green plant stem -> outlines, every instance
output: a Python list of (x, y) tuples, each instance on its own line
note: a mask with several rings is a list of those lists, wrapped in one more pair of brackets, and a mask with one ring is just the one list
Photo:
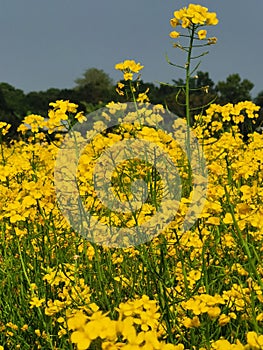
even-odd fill
[(190, 185), (192, 181), (191, 168), (191, 160), (190, 139), (190, 135), (191, 117), (190, 113), (191, 109), (190, 104), (190, 89), (191, 67), (191, 58), (194, 38), (195, 30), (195, 25), (193, 25), (191, 29), (191, 32), (189, 46), (186, 64), (185, 65), (186, 78), (185, 89), (185, 111), (186, 113), (187, 127), (186, 144), (187, 156), (189, 163), (188, 171), (189, 181), (189, 185)]
[(6, 161), (4, 153), (3, 142), (2, 135), (0, 132), (0, 147), (2, 160), (2, 164), (5, 166), (6, 165)]
[[(191, 31), (189, 46), (187, 58), (187, 61), (185, 65), (186, 76), (185, 93), (186, 97), (185, 98), (186, 112), (186, 116), (188, 127), (192, 126), (191, 125), (191, 122), (190, 117), (191, 119), (190, 112), (191, 108), (190, 107), (190, 84), (191, 72), (190, 67), (191, 69), (191, 62), (192, 56), (191, 58), (193, 45), (195, 30), (195, 25), (193, 25)], [(189, 141), (190, 136), (189, 131), (189, 130), (188, 128), (188, 134), (187, 136)]]

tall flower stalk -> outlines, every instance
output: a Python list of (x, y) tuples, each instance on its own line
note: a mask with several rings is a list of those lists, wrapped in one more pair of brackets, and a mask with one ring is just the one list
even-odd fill
[[(173, 45), (174, 47), (179, 49), (186, 53), (186, 61), (184, 65), (181, 65), (173, 63), (168, 60), (168, 63), (185, 71), (185, 85), (179, 87), (179, 91), (176, 98), (183, 92), (185, 97), (184, 103), (185, 109), (185, 115), (187, 123), (186, 144), (187, 155), (189, 164), (191, 164), (191, 142), (190, 138), (191, 116), (191, 112), (195, 109), (191, 107), (190, 97), (191, 93), (190, 82), (193, 75), (197, 70), (201, 62), (198, 62), (192, 69), (191, 62), (207, 54), (207, 51), (196, 54), (194, 54), (194, 49), (199, 49), (212, 44), (216, 43), (217, 39), (214, 37), (207, 38), (207, 30), (203, 29), (206, 26), (217, 25), (218, 20), (215, 12), (208, 12), (207, 8), (197, 4), (189, 4), (189, 6), (174, 12), (174, 17), (170, 19), (170, 24), (174, 29), (180, 27), (184, 30), (186, 30), (186, 34), (175, 30), (170, 32), (170, 37), (177, 40)], [(188, 167), (188, 172), (189, 186), (191, 186), (192, 178), (191, 167)], [(180, 44), (180, 39), (181, 37), (186, 44)], [(208, 87), (200, 87), (200, 89), (208, 89)], [(202, 108), (206, 106), (199, 106)]]
[[(203, 52), (194, 56), (193, 51), (194, 48), (201, 48), (216, 43), (217, 39), (214, 37), (207, 38), (207, 31), (202, 27), (216, 25), (218, 20), (215, 12), (208, 12), (207, 8), (200, 5), (189, 4), (189, 6), (174, 12), (174, 16), (170, 21), (171, 26), (174, 28), (180, 27), (187, 30), (186, 35), (178, 31), (174, 30), (170, 33), (170, 38), (178, 40), (172, 45), (176, 48), (178, 48), (185, 52), (187, 56), (185, 64), (184, 66), (168, 62), (177, 67), (185, 70), (185, 86), (180, 88), (184, 90), (185, 98), (185, 113), (188, 126), (191, 126), (191, 116), (190, 95), (191, 91), (190, 86), (190, 79), (199, 66), (200, 62), (191, 70), (191, 65), (192, 61), (201, 57), (209, 52)], [(189, 39), (185, 46), (179, 42), (179, 38), (184, 38)]]

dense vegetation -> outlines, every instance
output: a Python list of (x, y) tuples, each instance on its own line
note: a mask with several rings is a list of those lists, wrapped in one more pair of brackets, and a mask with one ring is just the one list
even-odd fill
[[(191, 65), (196, 57), (191, 50), (216, 43), (216, 38), (207, 38), (206, 26), (217, 25), (217, 14), (199, 5), (191, 5), (176, 12), (170, 22), (173, 29), (169, 36), (175, 40), (174, 47), (187, 53), (186, 64), (179, 66), (184, 69), (185, 79), (174, 82), (176, 86), (146, 84), (139, 80), (143, 66), (133, 60), (120, 61), (115, 67), (122, 75), (116, 87), (104, 72), (93, 69), (87, 71), (72, 90), (51, 89), (46, 92), (25, 94), (7, 84), (1, 84), (3, 114), (12, 125), (2, 119), (0, 126), (0, 350), (87, 350), (263, 350), (263, 134), (254, 130), (260, 123), (261, 93), (257, 98), (257, 106), (251, 99), (250, 92), (253, 84), (235, 74), (215, 85), (207, 73), (195, 72)], [(178, 40), (181, 36), (187, 41), (185, 47)]]
[[(122, 102), (130, 101), (130, 97), (125, 94), (121, 97), (116, 91), (117, 85), (113, 81), (103, 70), (95, 68), (90, 68), (84, 73), (82, 78), (76, 79), (76, 85), (71, 89), (65, 89), (51, 88), (45, 91), (33, 91), (25, 94), (21, 89), (16, 88), (7, 83), (0, 83), (0, 110), (1, 120), (5, 121), (12, 124), (12, 134), (15, 136), (17, 128), (25, 116), (31, 113), (47, 116), (48, 107), (50, 102), (58, 100), (69, 100), (79, 105), (79, 109), (87, 113), (91, 112), (98, 108), (102, 107), (112, 100)], [(227, 77), (225, 81), (219, 81), (216, 85), (207, 72), (198, 71), (195, 76), (191, 78), (190, 86), (193, 90), (191, 97), (191, 103), (194, 108), (201, 107), (194, 112), (197, 113), (204, 109), (202, 106), (206, 106), (212, 99), (218, 104), (235, 103), (246, 100), (255, 102), (259, 106), (263, 107), (263, 90), (253, 99), (250, 92), (253, 88), (253, 83), (246, 79), (242, 80), (238, 74), (232, 74)], [(181, 105), (184, 98), (183, 94), (178, 95), (179, 87), (184, 85), (185, 81), (182, 79), (178, 79), (166, 84), (161, 84), (157, 85), (152, 83), (138, 81), (138, 91), (143, 92), (149, 89), (149, 98), (152, 104), (162, 104), (175, 114), (183, 117), (185, 112)], [(255, 128), (262, 122), (260, 117)]]

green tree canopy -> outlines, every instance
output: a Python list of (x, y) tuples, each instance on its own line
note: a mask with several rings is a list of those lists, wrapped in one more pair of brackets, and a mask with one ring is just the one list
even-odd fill
[(80, 89), (86, 87), (84, 86), (90, 85), (104, 90), (107, 89), (111, 89), (113, 86), (113, 81), (109, 76), (109, 75), (102, 70), (100, 69), (95, 68), (91, 68), (89, 69), (88, 69), (84, 72), (82, 77), (75, 80), (76, 85), (76, 89)]
[(94, 105), (101, 104), (101, 102), (107, 103), (113, 98), (114, 94), (114, 86), (112, 80), (107, 73), (100, 69), (94, 68), (90, 68), (84, 72), (83, 77), (76, 79), (75, 82), (76, 84), (75, 89), (78, 93), (79, 99), (83, 104), (87, 104), (91, 103)]
[(3, 83), (0, 83), (0, 89), (3, 96), (5, 100), (6, 105), (9, 111), (11, 111), (15, 114), (21, 118), (23, 117), (26, 112), (25, 96), (24, 92), (20, 89), (17, 89), (11, 85), (5, 82), (1, 82)]
[(215, 89), (218, 95), (218, 98), (217, 103), (223, 104), (232, 103), (236, 103), (247, 100), (251, 100), (251, 96), (250, 91), (253, 89), (254, 85), (253, 83), (246, 79), (242, 80), (239, 74), (232, 74), (227, 77), (226, 81), (219, 81), (217, 84)]
[(260, 91), (254, 100), (254, 103), (259, 106), (262, 107), (263, 107), (263, 91)]

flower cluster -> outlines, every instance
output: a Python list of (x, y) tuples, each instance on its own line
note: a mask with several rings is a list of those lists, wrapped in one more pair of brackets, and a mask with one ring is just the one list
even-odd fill
[[(215, 12), (208, 12), (208, 8), (195, 4), (190, 4), (187, 8), (185, 7), (179, 10), (174, 12), (174, 17), (170, 21), (171, 27), (175, 28), (180, 25), (183, 28), (188, 28), (194, 30), (194, 31), (200, 27), (204, 26), (208, 26), (217, 25), (218, 21), (217, 17)], [(199, 40), (203, 40), (206, 39), (207, 33), (206, 29), (202, 29), (197, 32)], [(174, 30), (170, 33), (170, 37), (175, 39), (180, 36), (180, 32)], [(217, 38), (209, 38), (209, 44), (215, 43)]]
[(136, 350), (147, 350), (151, 349), (166, 350), (184, 350), (183, 344), (174, 345), (165, 343), (166, 342), (158, 340), (164, 332), (163, 326), (160, 322), (160, 314), (155, 300), (149, 300), (149, 296), (143, 295), (142, 298), (120, 304), (118, 310), (118, 316), (117, 320), (112, 320), (105, 314), (100, 311), (95, 311), (90, 317), (81, 312), (77, 312), (70, 316), (67, 322), (69, 330), (73, 330), (71, 337), (72, 342), (77, 344), (77, 350), (83, 350), (88, 349), (93, 342), (98, 338), (102, 339), (101, 350), (111, 349)]
[[(72, 231), (59, 210), (54, 189), (53, 169), (59, 143), (55, 145), (39, 140), (16, 141), (9, 147), (3, 145), (4, 162), (0, 165), (0, 186), (2, 197), (0, 208), (0, 220), (3, 238), (0, 275), (3, 281), (1, 296), (8, 294), (14, 304), (20, 305), (20, 314), (26, 314), (22, 320), (7, 312), (0, 322), (0, 342), (15, 347), (21, 342), (49, 348), (52, 340), (61, 348), (68, 348), (70, 339), (79, 349), (86, 349), (100, 343), (103, 349), (125, 348), (142, 349), (186, 349), (190, 347), (189, 339), (193, 339), (197, 350), (220, 349), (257, 349), (256, 344), (262, 343), (262, 334), (254, 324), (263, 322), (263, 295), (261, 283), (263, 268), (260, 259), (255, 266), (250, 260), (252, 246), (255, 259), (261, 256), (263, 249), (262, 211), (263, 195), (262, 159), (263, 136), (255, 131), (245, 143), (235, 126), (239, 120), (255, 121), (258, 117), (258, 107), (249, 101), (231, 105), (211, 105), (202, 116), (197, 116), (196, 134), (202, 142), (209, 173), (209, 183), (205, 205), (196, 226), (186, 232), (180, 232), (191, 198), (191, 191), (184, 189), (179, 207), (174, 219), (165, 232), (145, 245), (118, 250), (94, 246)], [(164, 109), (161, 105), (154, 106), (152, 110), (139, 107), (137, 113), (128, 113), (123, 117), (126, 105), (110, 102), (103, 115), (105, 121), (121, 117), (120, 125), (109, 133), (102, 131), (106, 128), (103, 122), (94, 121), (94, 130), (102, 130), (84, 150), (79, 160), (77, 177), (80, 194), (86, 208), (106, 226), (131, 227), (145, 222), (156, 213), (156, 206), (162, 201), (165, 210), (162, 181), (158, 176), (154, 179), (151, 165), (135, 159), (120, 163), (113, 173), (111, 179), (115, 193), (122, 200), (132, 197), (131, 184), (138, 179), (148, 180), (148, 192), (154, 200), (146, 202), (133, 215), (106, 210), (95, 193), (92, 175), (97, 160), (105, 149), (120, 141), (133, 137), (158, 144), (178, 167), (179, 174), (185, 187), (187, 175), (187, 160), (184, 153), (170, 135), (157, 128), (151, 128), (162, 122)], [(75, 105), (58, 101), (52, 107), (50, 114), (54, 120), (65, 120), (69, 114), (73, 120), (78, 113)], [(43, 119), (39, 116), (32, 115), (25, 119), (33, 127), (42, 127)], [(13, 291), (10, 295), (6, 276), (20, 282), (13, 285)], [(203, 334), (208, 331), (215, 335), (208, 345)], [(43, 319), (50, 319), (52, 338), (44, 323)], [(180, 123), (175, 123), (177, 139), (180, 136)], [(10, 256), (14, 256), (12, 272), (9, 273)], [(21, 274), (21, 260), (24, 264), (26, 277)], [(27, 292), (21, 288), (30, 281)], [(232, 333), (233, 329), (240, 329), (234, 338)], [(66, 178), (62, 175), (61, 181), (67, 186)], [(202, 184), (203, 179), (200, 175), (197, 182)], [(100, 240), (106, 239), (101, 231)], [(65, 157), (65, 164), (71, 164)], [(168, 184), (172, 181), (167, 175)]]
[(210, 138), (232, 129), (238, 131), (238, 125), (246, 123), (247, 124), (254, 124), (259, 116), (258, 112), (260, 108), (250, 101), (242, 101), (234, 105), (230, 103), (222, 106), (217, 104), (211, 104), (206, 110), (204, 115), (196, 115), (195, 118), (196, 121), (195, 130), (198, 135), (202, 135), (203, 138)]
[(5, 136), (8, 132), (11, 126), (11, 125), (5, 122), (0, 122), (0, 135), (1, 135)]
[(126, 60), (123, 62), (121, 62), (115, 65), (115, 69), (123, 72), (123, 77), (125, 81), (132, 80), (133, 80), (133, 74), (136, 73), (136, 74), (140, 72), (140, 70), (144, 68), (140, 63), (137, 63), (133, 60)]

